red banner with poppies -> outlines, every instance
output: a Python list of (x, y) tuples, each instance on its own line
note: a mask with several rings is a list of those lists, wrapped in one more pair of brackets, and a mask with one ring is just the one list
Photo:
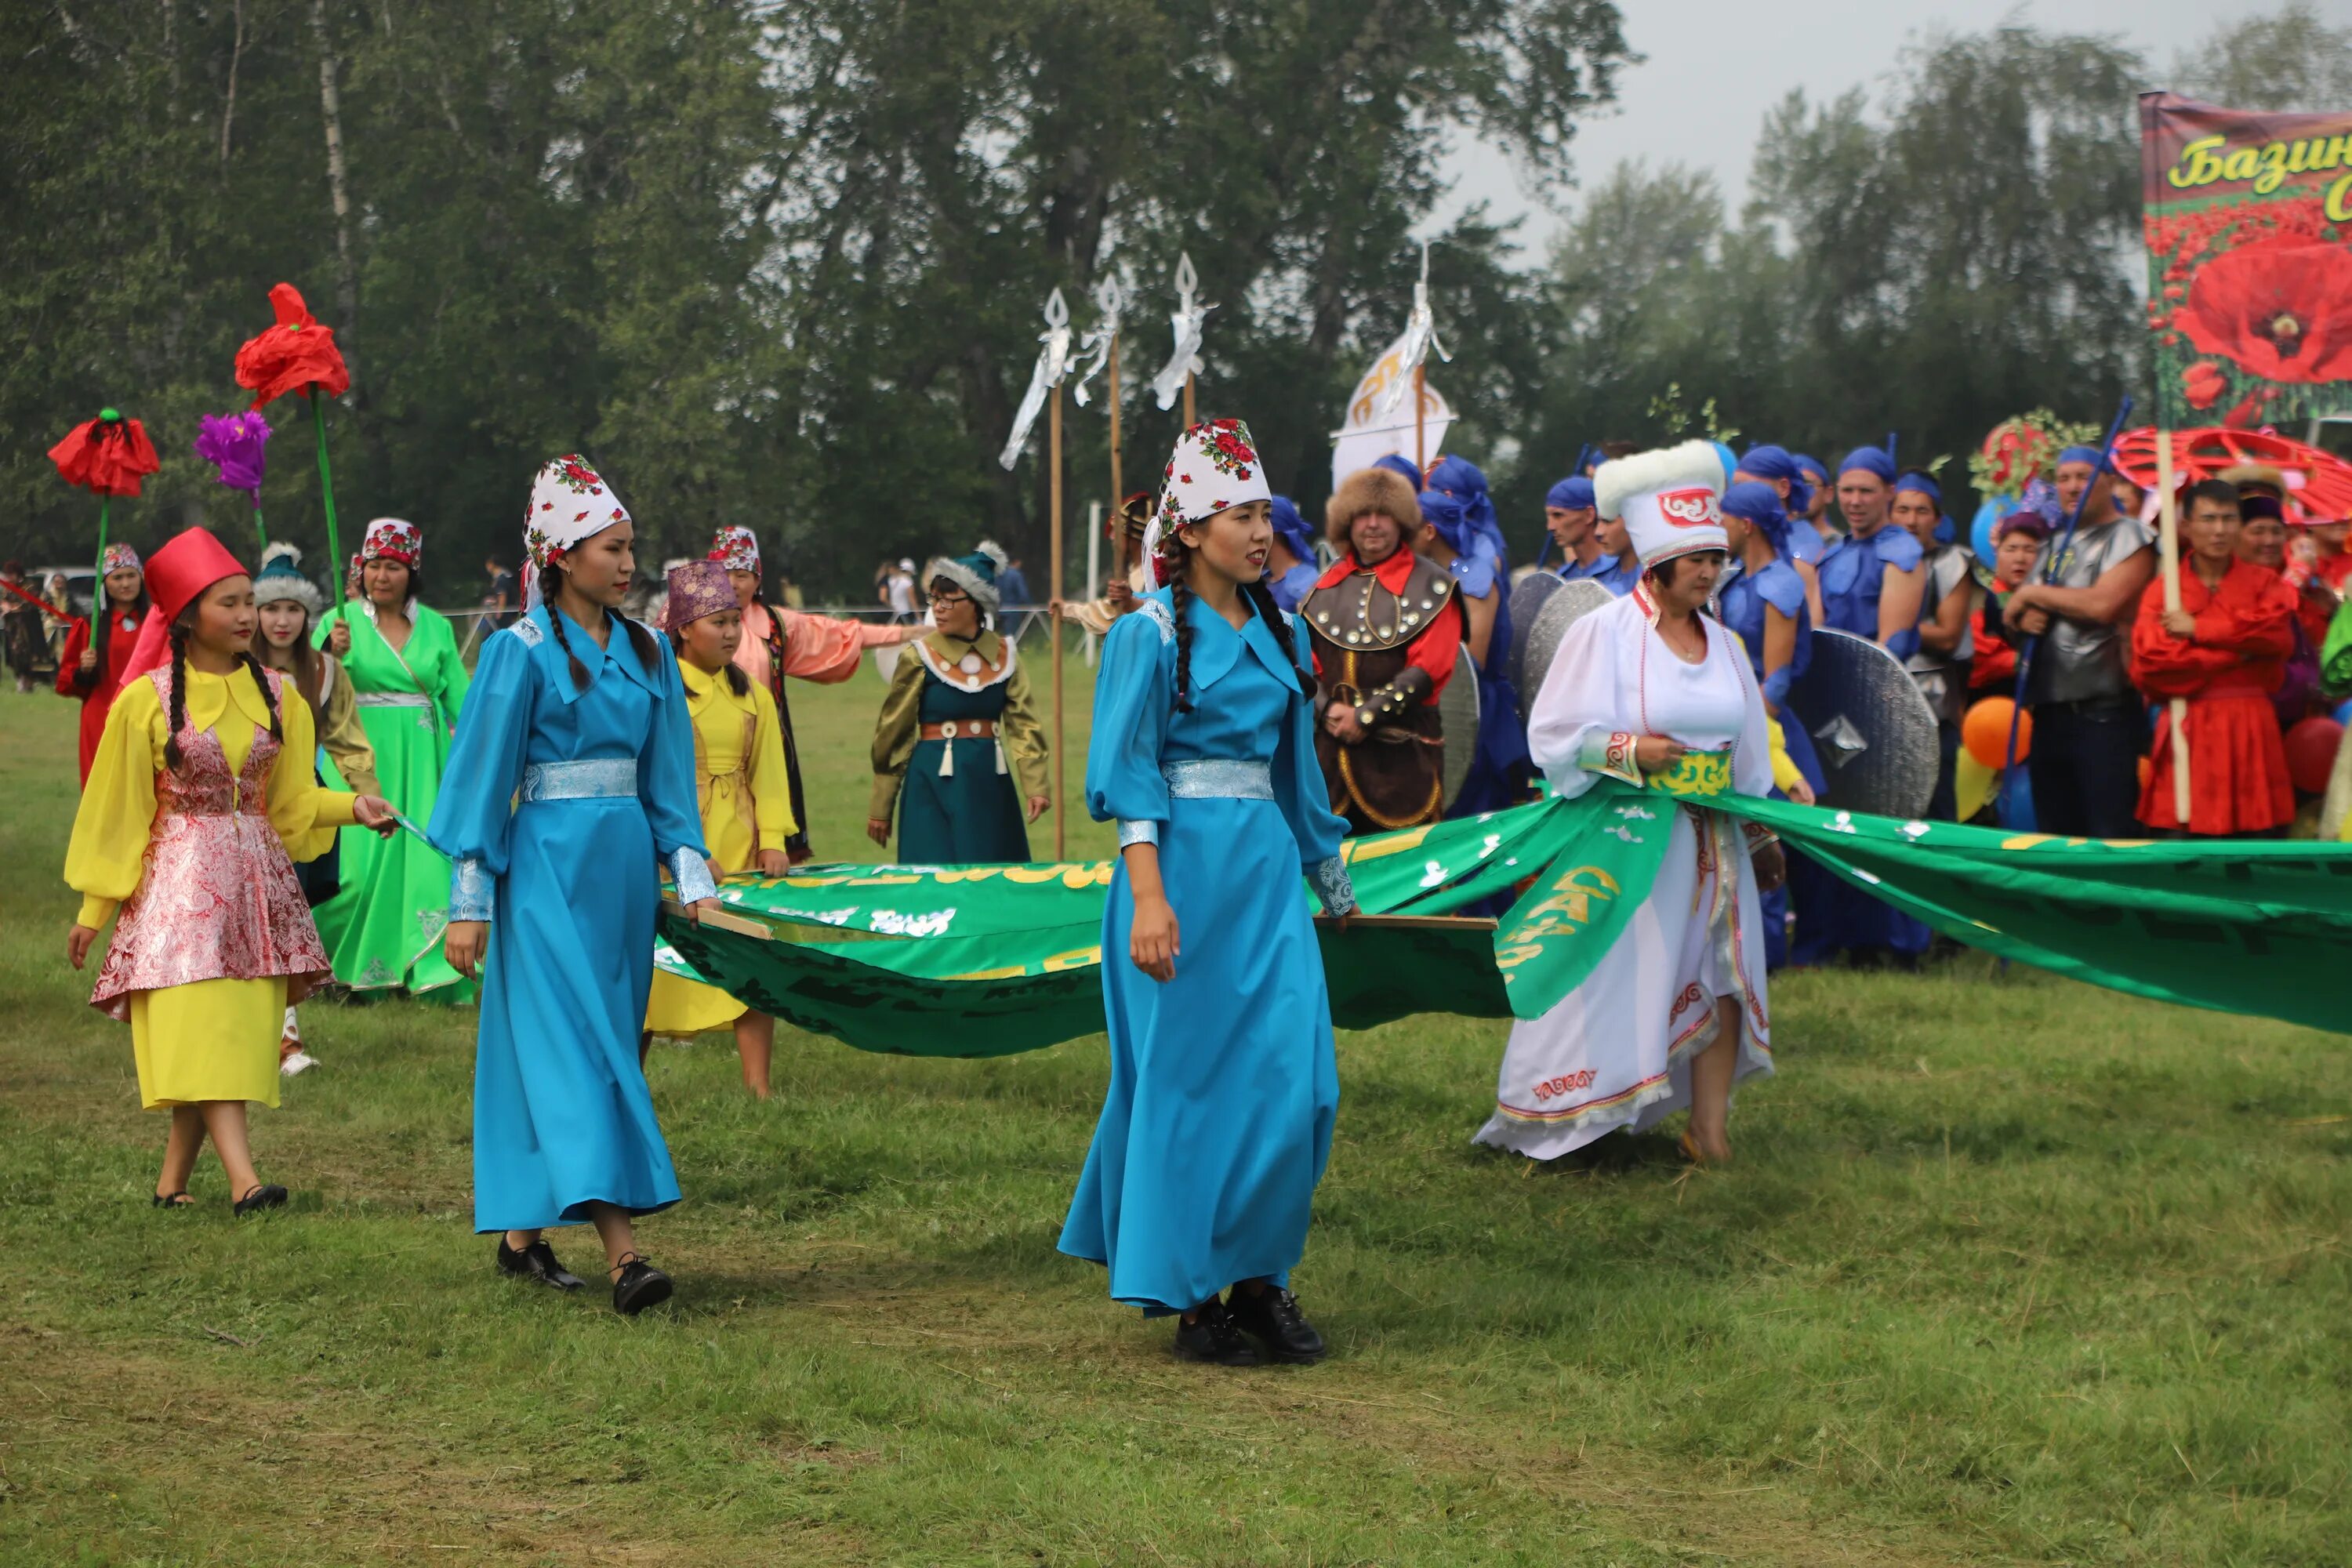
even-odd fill
[(2241, 428), (2296, 423), (2316, 416), (2352, 414), (2352, 115), (2242, 112), (2160, 92), (2141, 96), (2144, 233), (2148, 257), (2159, 424), (2170, 428), (2215, 425)]

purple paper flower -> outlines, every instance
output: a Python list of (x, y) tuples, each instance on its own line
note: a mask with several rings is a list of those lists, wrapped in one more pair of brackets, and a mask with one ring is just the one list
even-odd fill
[(220, 483), (249, 493), (257, 509), (266, 465), (265, 444), (273, 432), (266, 418), (257, 411), (245, 411), (225, 416), (204, 416), (194, 447), (198, 456), (216, 466)]

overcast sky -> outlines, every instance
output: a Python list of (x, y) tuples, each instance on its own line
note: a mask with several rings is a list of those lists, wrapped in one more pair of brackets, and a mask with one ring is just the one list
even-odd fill
[[(2223, 16), (2209, 0), (1920, 0), (1891, 5), (1885, 0), (1620, 0), (1628, 44), (1646, 59), (1619, 74), (1617, 106), (1580, 126), (1573, 144), (1579, 186), (1590, 189), (1621, 161), (1645, 157), (1653, 166), (1675, 162), (1713, 172), (1736, 214), (1745, 194), (1751, 154), (1765, 115), (1793, 87), (1818, 103), (1861, 85), (1877, 108), (1901, 48), (1930, 31), (1980, 32), (2013, 16), (2044, 31), (2100, 34), (2138, 49), (2161, 77), (2179, 52), (2209, 37)], [(1456, 186), (1438, 215), (1440, 227), (1471, 200), (1485, 199), (1498, 216), (1526, 215), (1520, 236), (1529, 265), (1539, 261), (1560, 220), (1529, 197), (1509, 161), (1490, 148), (1465, 143), (1449, 162)]]

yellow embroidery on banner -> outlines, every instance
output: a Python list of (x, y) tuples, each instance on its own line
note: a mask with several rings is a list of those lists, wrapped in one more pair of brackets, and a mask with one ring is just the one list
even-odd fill
[(1343, 841), (1340, 853), (1343, 860), (1349, 865), (1419, 849), (1431, 830), (1429, 825), (1399, 833), (1381, 836), (1378, 839), (1350, 839)]
[(1592, 923), (1592, 902), (1612, 900), (1622, 889), (1615, 879), (1597, 865), (1584, 865), (1570, 868), (1551, 884), (1551, 896), (1532, 907), (1496, 950), (1496, 966), (1507, 971), (1539, 952), (1544, 939)]
[(1083, 968), (1098, 966), (1101, 961), (1101, 947), (1097, 945), (1051, 956), (1043, 961), (1041, 971), (1048, 973)]

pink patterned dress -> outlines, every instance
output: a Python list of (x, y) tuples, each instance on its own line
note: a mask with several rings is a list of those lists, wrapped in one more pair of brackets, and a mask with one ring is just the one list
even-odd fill
[(281, 752), (306, 760), (315, 747), (310, 711), (276, 672), (267, 672), (285, 734), (282, 745), (254, 713), (260, 693), (244, 669), (225, 678), (189, 670), (179, 768), (163, 763), (171, 671), (166, 668), (130, 684), (110, 714), (68, 854), (68, 881), (87, 896), (81, 924), (100, 927), (117, 899), (121, 909), (91, 994), (91, 1005), (132, 1026), (143, 1100), (150, 1108), (212, 1100), (254, 1100), (275, 1105), (277, 1046), (283, 1007), (327, 977), (331, 967), (292, 869), (289, 844), (315, 854), (329, 840), (321, 829), (350, 820), (352, 795), (320, 789), (308, 766), (276, 769)]

